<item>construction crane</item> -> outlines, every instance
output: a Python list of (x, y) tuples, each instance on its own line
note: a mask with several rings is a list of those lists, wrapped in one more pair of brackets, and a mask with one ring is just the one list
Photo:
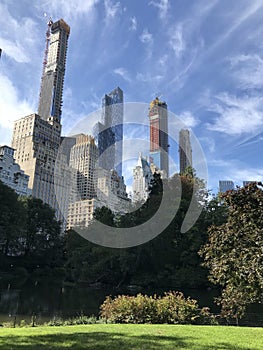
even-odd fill
[[(45, 69), (47, 64), (48, 53), (50, 40), (51, 29), (53, 22), (51, 18), (51, 16), (47, 24), (46, 38), (45, 41), (45, 49), (44, 54), (43, 65), (41, 79), (41, 86), (40, 88), (39, 101), (41, 96), (42, 86), (43, 78), (45, 73)], [(46, 14), (45, 15), (46, 17)]]

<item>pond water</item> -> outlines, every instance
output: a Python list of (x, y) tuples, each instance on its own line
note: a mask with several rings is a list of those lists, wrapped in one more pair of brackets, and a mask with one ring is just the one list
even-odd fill
[[(99, 308), (107, 295), (115, 296), (121, 294), (125, 294), (134, 295), (140, 292), (144, 294), (153, 295), (153, 294), (162, 295), (163, 291), (158, 291), (136, 290), (136, 288), (131, 288), (123, 290), (98, 289), (80, 286), (66, 287), (62, 287), (58, 285), (52, 285), (49, 283), (40, 284), (31, 284), (25, 285), (20, 289), (16, 289), (8, 288), (4, 290), (0, 290), (0, 324), (3, 322), (19, 322), (24, 319), (27, 323), (32, 323), (32, 316), (35, 315), (37, 324), (41, 324), (54, 318), (54, 317), (67, 318), (83, 314), (89, 316), (99, 316)], [(184, 295), (197, 300), (200, 307), (206, 306), (210, 307), (211, 312), (215, 313), (219, 313), (219, 307), (214, 304), (213, 300), (219, 293), (214, 289), (202, 291), (193, 289), (183, 291)], [(256, 325), (263, 326), (263, 305), (255, 305), (250, 307), (248, 317), (244, 319), (245, 325)]]
[[(32, 315), (36, 315), (38, 323), (42, 323), (55, 317), (67, 318), (80, 315), (99, 315), (99, 308), (107, 295), (115, 296), (121, 294), (128, 294), (133, 295), (138, 293), (137, 289), (121, 290), (99, 289), (78, 286), (70, 287), (53, 286), (48, 283), (40, 285), (29, 284), (24, 286), (20, 289), (16, 289), (8, 288), (4, 290), (0, 290), (0, 323), (12, 321), (16, 316), (17, 322), (24, 318), (27, 322), (31, 320)], [(191, 290), (189, 291), (184, 291), (185, 296), (190, 296), (195, 299), (197, 299), (200, 306), (209, 306), (216, 313), (218, 308), (213, 304), (213, 298), (216, 294), (215, 291), (205, 291)], [(140, 291), (151, 296), (154, 292)], [(161, 295), (164, 291), (155, 291), (157, 295)]]

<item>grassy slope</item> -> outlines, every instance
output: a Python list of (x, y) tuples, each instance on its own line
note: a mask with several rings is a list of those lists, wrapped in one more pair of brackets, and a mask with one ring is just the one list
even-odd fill
[(78, 350), (82, 349), (101, 350), (160, 350), (189, 349), (202, 350), (225, 349), (259, 350), (263, 350), (263, 328), (211, 326), (166, 325), (108, 325), (103, 324), (99, 325), (70, 326), (64, 327), (44, 327), (12, 329), (0, 329), (0, 350), (31, 350), (35, 349), (40, 350), (45, 349), (60, 350), (67, 349)]

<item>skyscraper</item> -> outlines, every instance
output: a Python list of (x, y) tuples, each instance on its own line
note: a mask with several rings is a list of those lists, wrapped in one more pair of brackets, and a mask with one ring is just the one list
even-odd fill
[[(22, 170), (29, 176), (29, 187), (32, 192), (32, 196), (39, 198), (56, 210), (57, 219), (64, 219), (56, 197), (54, 175), (56, 161), (61, 141), (61, 116), (62, 94), (66, 60), (67, 42), (70, 30), (69, 26), (61, 19), (54, 23), (51, 20), (48, 25), (48, 29), (46, 39), (46, 46), (39, 104), (38, 114), (34, 113), (16, 121), (13, 129), (12, 146), (15, 150), (15, 157)], [(64, 186), (67, 182), (62, 178), (56, 180), (56, 185), (58, 192), (62, 194), (59, 202), (63, 202)], [(61, 171), (61, 176), (67, 176), (65, 171)]]
[(190, 139), (190, 134), (189, 130), (185, 129), (181, 129), (179, 133), (179, 156), (180, 168), (180, 172), (181, 174), (185, 172), (185, 171), (188, 167), (192, 167), (192, 151)]
[(167, 103), (163, 102), (156, 97), (150, 104), (149, 110), (150, 128), (150, 162), (155, 164), (158, 169), (164, 172), (167, 177), (169, 176), (168, 150), (168, 126)]
[(133, 181), (132, 188), (133, 192), (132, 197), (133, 202), (141, 202), (141, 201), (145, 202), (148, 198), (150, 192), (150, 188), (151, 182), (153, 179), (153, 174), (151, 170), (150, 166), (147, 160), (148, 159), (143, 158), (141, 153), (140, 153), (137, 165), (133, 170)]
[(112, 91), (108, 94), (106, 94), (102, 100), (102, 123), (97, 123), (96, 128), (98, 146), (99, 154), (99, 166), (104, 169), (109, 170), (115, 169), (120, 177), (122, 177), (122, 169), (123, 139), (123, 91), (118, 87)]
[(59, 121), (61, 117), (62, 97), (66, 62), (67, 44), (70, 32), (70, 28), (62, 18), (54, 23), (50, 20), (48, 24), (48, 30), (46, 36), (46, 47), (43, 65), (43, 72), (41, 82), (40, 94), (38, 110), (38, 115), (40, 115), (42, 119), (47, 120), (51, 116), (55, 118)]
[(92, 136), (88, 135), (81, 134), (76, 137), (76, 143), (71, 149), (70, 156), (70, 160), (69, 164), (73, 171), (73, 180), (72, 189), (74, 189), (76, 195), (74, 201), (79, 200), (92, 199), (90, 198), (96, 197), (96, 189), (94, 185), (94, 179), (93, 177), (96, 164), (98, 157), (98, 152), (97, 147), (95, 144), (95, 140)]
[(94, 173), (98, 155), (98, 150), (93, 137), (89, 135), (80, 134), (75, 136), (76, 141), (75, 145), (71, 148), (69, 164), (72, 172), (71, 181), (71, 190), (68, 208), (67, 223), (67, 228), (70, 228), (78, 226), (85, 227), (89, 225), (93, 217), (94, 210), (98, 207), (103, 206), (96, 200), (96, 186), (94, 177)]

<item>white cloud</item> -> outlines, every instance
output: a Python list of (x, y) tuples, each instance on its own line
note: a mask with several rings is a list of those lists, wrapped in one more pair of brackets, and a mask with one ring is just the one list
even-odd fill
[(241, 88), (260, 88), (263, 86), (263, 82), (262, 78), (263, 74), (263, 59), (257, 54), (252, 55), (248, 54), (246, 55), (242, 54), (242, 55), (231, 57), (230, 60), (231, 65), (234, 70), (234, 78), (238, 81)]
[(80, 0), (69, 1), (67, 0), (48, 0), (38, 6), (42, 8), (43, 8), (44, 11), (48, 11), (48, 16), (50, 16), (56, 18), (65, 18), (66, 21), (70, 18), (75, 18), (81, 15), (86, 15), (90, 13), (94, 8), (95, 6), (99, 1), (100, 0), (84, 0), (86, 1)]
[(224, 31), (222, 31), (222, 35), (217, 38), (214, 42), (204, 54), (207, 57), (217, 48), (223, 43), (229, 39), (234, 32), (247, 22), (249, 18), (254, 16), (260, 9), (263, 5), (261, 0), (256, 0), (252, 2), (247, 2), (248, 6), (247, 6), (241, 10), (239, 11), (235, 11), (233, 14), (234, 18), (233, 16), (230, 21), (229, 18), (227, 24), (230, 24), (230, 26), (226, 26)]
[(114, 69), (114, 71), (113, 72), (118, 75), (119, 75), (125, 80), (129, 82), (132, 80), (130, 79), (128, 71), (124, 68), (122, 67), (121, 67)]
[(263, 179), (263, 172), (262, 168), (250, 168), (243, 164), (236, 164), (235, 165), (233, 161), (231, 162), (222, 162), (222, 164), (219, 163), (218, 165), (221, 169), (222, 170), (222, 174), (220, 179), (229, 179), (233, 181), (237, 184), (241, 186), (243, 185), (243, 181), (262, 181)]
[(153, 42), (153, 35), (150, 33), (149, 32), (147, 28), (145, 29), (144, 29), (142, 33), (139, 38), (140, 38), (140, 41), (145, 44), (152, 44)]
[(263, 179), (263, 172), (262, 168), (249, 168), (243, 167), (245, 168), (233, 169), (231, 174), (230, 175), (232, 179), (236, 182), (245, 181), (262, 181)]
[(130, 22), (131, 20), (130, 30), (135, 31), (137, 30), (137, 20), (135, 16), (133, 16), (132, 18), (131, 16)]
[(245, 133), (255, 132), (262, 128), (263, 122), (263, 114), (262, 110), (263, 104), (263, 97), (251, 97), (247, 96), (238, 98), (238, 97), (230, 95), (227, 93), (222, 93), (215, 98), (219, 101), (215, 103), (209, 107), (209, 110), (218, 114), (218, 116), (213, 123), (208, 123), (207, 126), (208, 129), (225, 133), (229, 135), (239, 135)]
[(15, 42), (10, 41), (0, 37), (0, 47), (3, 48), (3, 55), (5, 55), (5, 54), (13, 59), (19, 63), (23, 63), (31, 61), (30, 60), (30, 59), (26, 52), (26, 51), (21, 45), (21, 43)]
[(120, 2), (113, 3), (111, 0), (104, 0), (104, 3), (106, 15), (106, 20), (107, 22), (110, 21), (115, 18), (118, 13), (119, 13), (121, 9), (121, 5)]
[(198, 139), (204, 150), (205, 148), (206, 152), (206, 154), (208, 150), (208, 152), (213, 154), (216, 150), (216, 146), (215, 139), (211, 137), (206, 137), (202, 136), (204, 137), (199, 137)]
[[(0, 74), (0, 92), (1, 90), (0, 99), (0, 127), (5, 129), (5, 133), (9, 134), (9, 139), (10, 141), (14, 121), (27, 115), (33, 112), (33, 107), (28, 101), (19, 99), (19, 95), (17, 90), (11, 81), (5, 76)], [(3, 136), (1, 133), (1, 142), (3, 142)]]
[(169, 32), (169, 45), (174, 52), (176, 56), (176, 57), (180, 57), (182, 55), (186, 48), (186, 44), (183, 37), (183, 28), (182, 24), (177, 24), (174, 28), (173, 26)]
[(169, 0), (160, 0), (159, 2), (155, 1), (150, 1), (149, 4), (155, 7), (159, 10), (158, 13), (161, 20), (162, 18), (162, 20), (166, 18), (170, 5)]
[(163, 76), (159, 74), (153, 75), (150, 73), (145, 73), (147, 74), (141, 73), (137, 73), (136, 78), (136, 80), (141, 82), (148, 83), (156, 83), (160, 82), (163, 78)]
[(32, 19), (28, 18), (23, 18), (16, 20), (10, 13), (6, 5), (0, 4), (0, 14), (1, 12), (0, 21), (1, 32), (0, 35), (0, 46), (3, 51), (3, 55), (6, 55), (13, 59), (19, 63), (25, 63), (30, 62), (32, 57), (34, 57), (36, 43), (38, 42), (38, 31), (36, 23)]
[(165, 54), (159, 58), (159, 63), (162, 67), (166, 67), (168, 59), (169, 59), (169, 56), (166, 54)]
[(190, 111), (185, 111), (178, 115), (178, 116), (182, 121), (188, 128), (192, 128), (196, 126), (199, 122), (199, 119), (193, 115)]

